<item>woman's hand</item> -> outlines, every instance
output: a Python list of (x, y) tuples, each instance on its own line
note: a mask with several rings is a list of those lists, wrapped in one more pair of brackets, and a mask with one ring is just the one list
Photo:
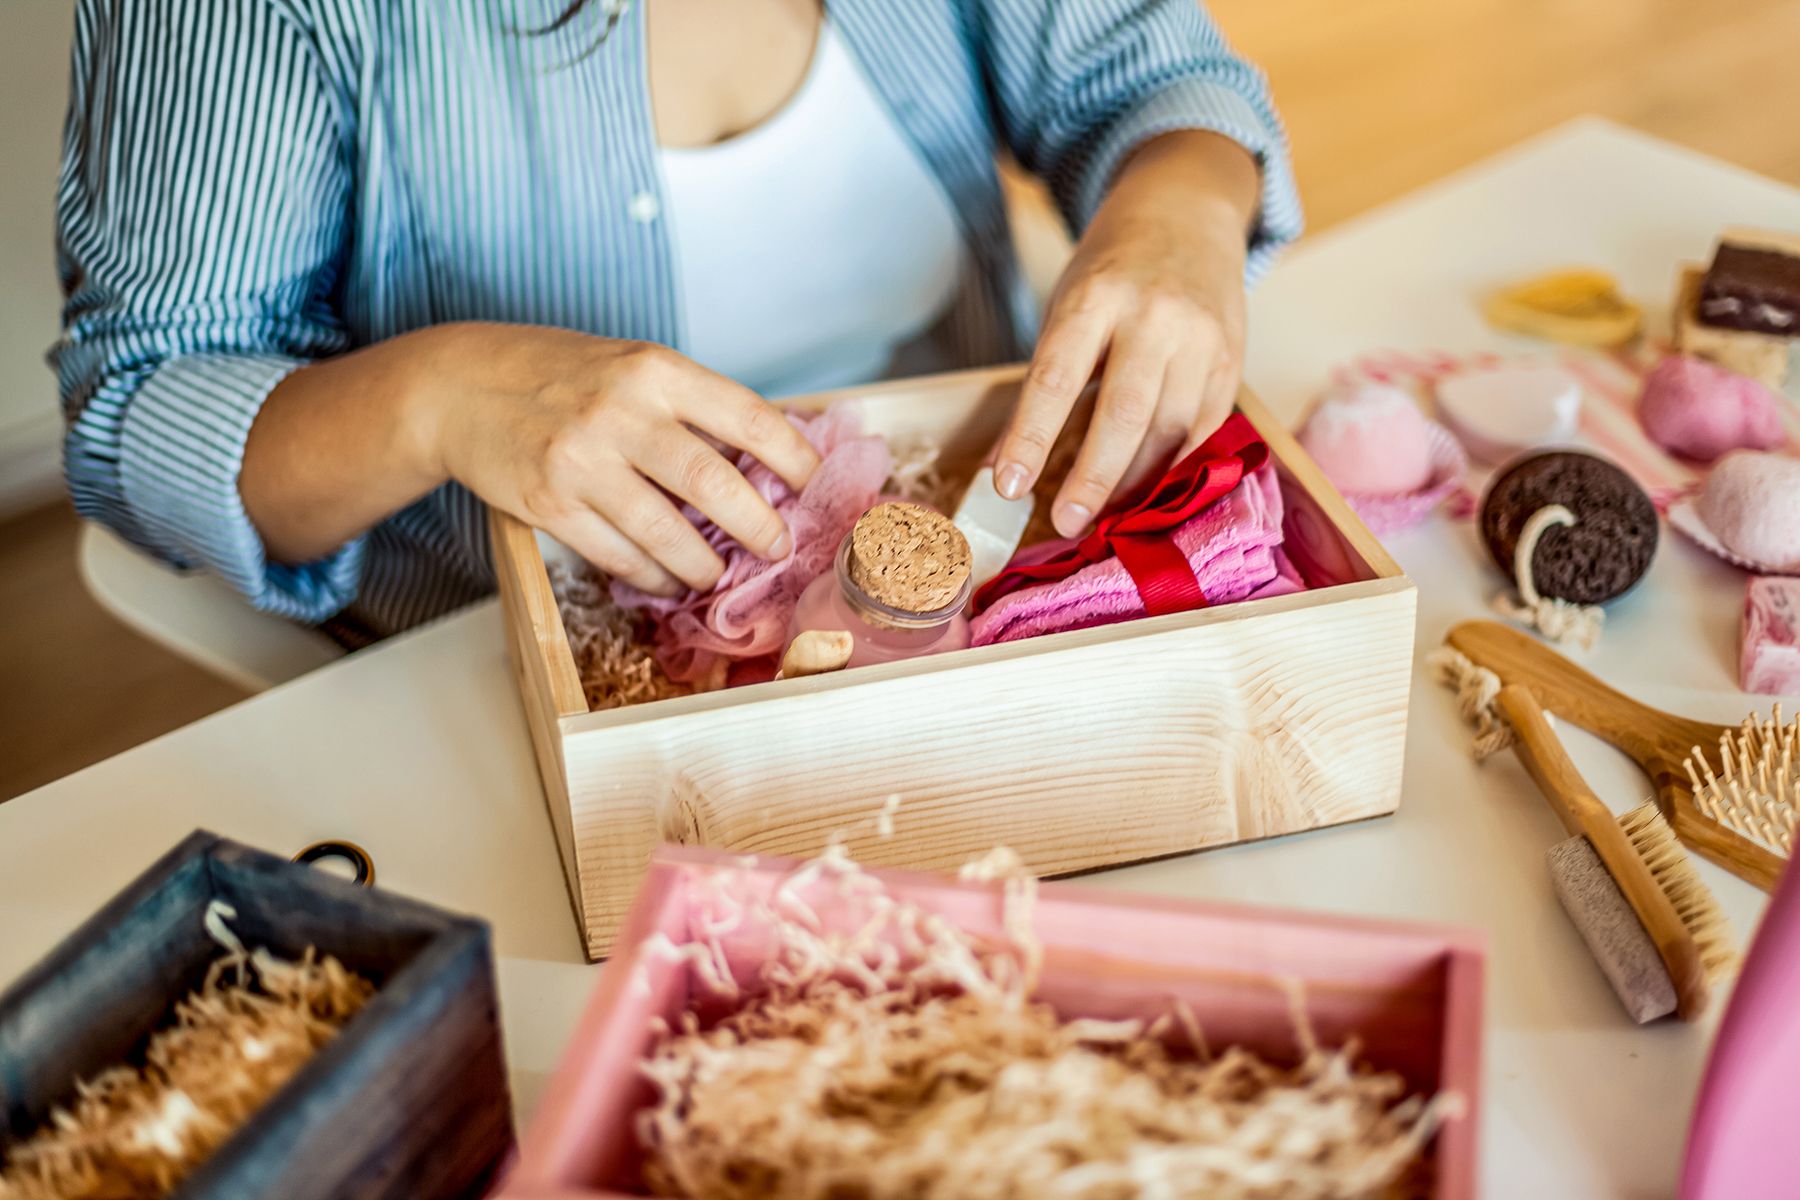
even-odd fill
[(294, 563), (315, 559), (450, 479), (462, 483), (488, 503), (543, 529), (611, 575), (656, 594), (711, 587), (724, 569), (719, 557), (679, 509), (685, 500), (758, 556), (779, 560), (793, 549), (785, 523), (718, 446), (748, 451), (798, 490), (818, 465), (818, 455), (781, 413), (752, 392), (663, 347), (548, 328), (492, 324), (452, 324), (419, 331), (295, 371), (272, 392), (251, 429), (239, 490), (272, 558)]
[(476, 325), (456, 327), (455, 341), (440, 353), (454, 374), (478, 386), (455, 390), (439, 410), (435, 441), (445, 473), (489, 502), (548, 532), (607, 573), (648, 591), (671, 595), (683, 585), (704, 590), (717, 582), (724, 564), (678, 507), (685, 500), (757, 556), (780, 560), (792, 550), (792, 538), (783, 521), (714, 443), (750, 452), (798, 491), (820, 461), (811, 446), (781, 413), (753, 392), (664, 347), (550, 329)]
[(1259, 190), (1256, 165), (1247, 151), (1219, 135), (1182, 131), (1153, 140), (1130, 158), (1059, 281), (1013, 417), (996, 453), (996, 483), (1001, 493), (1014, 498), (1030, 490), (1083, 390), (1098, 373), (1100, 382), (1092, 424), (1052, 509), (1053, 524), (1065, 536), (1077, 536), (1114, 496), (1208, 437), (1229, 414), (1239, 382), (1245, 334), (1244, 268), (1249, 224)]

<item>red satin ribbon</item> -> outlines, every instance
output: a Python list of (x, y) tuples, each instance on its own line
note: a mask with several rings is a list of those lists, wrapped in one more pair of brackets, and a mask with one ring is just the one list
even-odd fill
[(1173, 531), (1224, 495), (1267, 460), (1268, 449), (1246, 417), (1235, 412), (1215, 433), (1146, 490), (1128, 498), (1101, 516), (1094, 529), (1073, 547), (1039, 564), (1008, 567), (977, 591), (974, 610), (979, 613), (1008, 594), (1025, 587), (1064, 579), (1085, 567), (1116, 555), (1131, 577), (1151, 617), (1204, 607), (1208, 602), (1191, 565), (1172, 537)]

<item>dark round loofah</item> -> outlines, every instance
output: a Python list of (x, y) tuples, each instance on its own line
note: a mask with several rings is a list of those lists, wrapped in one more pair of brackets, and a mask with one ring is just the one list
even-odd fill
[(1546, 506), (1560, 503), (1576, 516), (1576, 525), (1549, 528), (1542, 536), (1532, 557), (1532, 579), (1541, 594), (1580, 604), (1602, 604), (1626, 592), (1647, 572), (1658, 541), (1658, 516), (1650, 499), (1640, 486), (1614, 464), (1590, 454), (1571, 451), (1549, 451), (1518, 459), (1495, 476), (1481, 502), (1480, 533), (1497, 566), (1510, 578), (1513, 574), (1513, 558), (1521, 531), (1533, 513)]

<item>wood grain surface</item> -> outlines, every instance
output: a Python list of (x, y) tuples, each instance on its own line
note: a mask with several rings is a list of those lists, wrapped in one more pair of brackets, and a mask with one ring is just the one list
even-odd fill
[[(1246, 394), (1241, 406), (1268, 438), (1292, 507), (1290, 542), (1306, 544), (1305, 562), (1346, 582), (1305, 593), (919, 659), (570, 716), (558, 703), (552, 685), (566, 651), (554, 607), (521, 593), (548, 592), (539, 543), (508, 517), (494, 518), (510, 636), (546, 791), (590, 955), (605, 955), (658, 842), (804, 857), (841, 835), (862, 862), (950, 870), (998, 845), (1012, 846), (1039, 875), (1065, 874), (1384, 815), (1399, 804), (1416, 595), (1410, 582), (1265, 410)], [(1007, 366), (796, 400), (809, 407), (840, 400), (857, 406), (865, 427), (901, 437), (936, 432), (951, 464), (972, 464), (1004, 420), (1022, 372)], [(880, 834), (891, 797), (898, 797), (891, 837)]]

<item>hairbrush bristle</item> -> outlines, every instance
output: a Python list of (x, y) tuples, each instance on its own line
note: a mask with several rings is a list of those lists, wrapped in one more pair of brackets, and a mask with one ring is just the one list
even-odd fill
[(1620, 827), (1657, 884), (1669, 900), (1684, 928), (1696, 945), (1703, 970), (1709, 982), (1717, 982), (1730, 972), (1739, 957), (1730, 923), (1705, 881), (1700, 877), (1673, 830), (1654, 801), (1645, 803), (1619, 817)]
[(1800, 802), (1800, 716), (1785, 725), (1778, 703), (1768, 718), (1746, 717), (1740, 728), (1721, 735), (1717, 751), (1721, 770), (1716, 774), (1707, 755), (1696, 745), (1683, 763), (1693, 789), (1695, 805), (1702, 814), (1781, 857), (1790, 857)]

